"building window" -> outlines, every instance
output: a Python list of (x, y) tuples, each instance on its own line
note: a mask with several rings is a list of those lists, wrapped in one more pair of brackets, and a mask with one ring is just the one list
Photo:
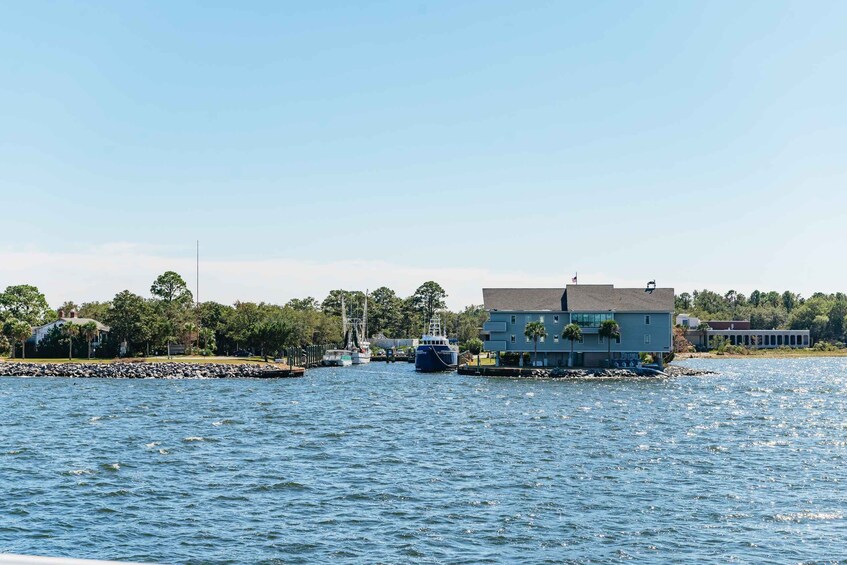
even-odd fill
[(530, 343), (530, 341), (531, 341), (529, 337), (525, 335), (526, 343)]
[(513, 334), (512, 333), (510, 340), (510, 341), (512, 344), (516, 343), (516, 336)]
[(558, 334), (554, 334), (554, 343), (558, 343), (559, 341), (559, 336)]
[(651, 320), (650, 319), (650, 315), (645, 315), (645, 325), (650, 325)]
[(615, 342), (616, 344), (620, 344), (621, 343), (621, 339), (620, 335), (617, 335), (615, 338)]
[(545, 342), (545, 336), (541, 336), (539, 339), (540, 344)]
[(554, 315), (553, 318), (553, 322), (554, 324), (558, 324), (559, 322), (559, 317), (558, 315)]
[(598, 335), (598, 344), (602, 345), (603, 343), (604, 345), (604, 338), (602, 335)]
[(583, 327), (599, 327), (605, 321), (614, 319), (614, 315), (610, 313), (606, 313), (602, 314), (572, 314), (571, 318), (571, 322)]
[(584, 344), (584, 335), (580, 335), (580, 338), (576, 341), (579, 342), (577, 343)]
[(544, 323), (545, 319), (544, 321), (544, 315), (539, 315), (539, 321), (542, 323)]
[(511, 315), (510, 320), (511, 324), (516, 324), (516, 315)]
[(646, 344), (650, 344), (651, 342), (651, 335), (649, 334), (644, 334), (644, 343)]

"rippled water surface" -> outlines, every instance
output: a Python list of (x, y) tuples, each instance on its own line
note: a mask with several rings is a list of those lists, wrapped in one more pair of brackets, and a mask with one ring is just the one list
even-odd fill
[(248, 380), (140, 381), (0, 378), (0, 552), (184, 563), (424, 562), (428, 563), (670, 561), (705, 562), (828, 562), (847, 558), (847, 359), (690, 361), (691, 366), (720, 370), (717, 376), (631, 381), (542, 381), (417, 374), (406, 364), (313, 370), (303, 379), (272, 381)]

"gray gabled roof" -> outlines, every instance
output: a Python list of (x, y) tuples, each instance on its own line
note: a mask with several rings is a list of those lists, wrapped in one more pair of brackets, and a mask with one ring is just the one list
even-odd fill
[(674, 308), (674, 290), (670, 288), (657, 288), (647, 293), (644, 288), (616, 288), (612, 285), (568, 285), (566, 289), (558, 288), (483, 288), (484, 306), (486, 310), (513, 311), (557, 311), (602, 312), (610, 311), (625, 312), (672, 312)]
[(644, 288), (615, 288), (611, 285), (566, 285), (566, 304), (568, 311), (607, 311), (611, 310), (619, 312), (672, 312), (674, 308), (674, 288), (657, 288), (647, 293)]
[(526, 311), (562, 311), (562, 297), (564, 289), (560, 288), (483, 288), (484, 309), (489, 310)]
[(34, 328), (35, 329), (39, 329), (56, 324), (57, 322), (70, 323), (76, 325), (83, 325), (89, 322), (94, 322), (96, 325), (99, 331), (110, 332), (110, 327), (94, 319), (74, 317), (75, 318), (64, 317)]

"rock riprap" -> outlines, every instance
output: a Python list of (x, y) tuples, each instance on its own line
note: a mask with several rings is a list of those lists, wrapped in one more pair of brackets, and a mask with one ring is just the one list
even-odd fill
[(182, 379), (247, 378), (273, 378), (289, 376), (298, 376), (303, 373), (289, 375), (287, 370), (271, 365), (245, 364), (167, 362), (121, 362), (99, 363), (48, 363), (0, 362), (0, 376), (37, 377), (106, 378), (139, 378)]

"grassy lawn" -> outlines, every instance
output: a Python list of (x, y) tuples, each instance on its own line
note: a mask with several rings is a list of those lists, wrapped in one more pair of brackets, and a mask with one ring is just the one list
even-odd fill
[[(494, 357), (488, 358), (480, 356), (479, 361), (479, 366), (494, 366), (496, 362), (496, 358)], [(469, 365), (473, 366), (477, 366), (477, 358), (475, 355)]]

